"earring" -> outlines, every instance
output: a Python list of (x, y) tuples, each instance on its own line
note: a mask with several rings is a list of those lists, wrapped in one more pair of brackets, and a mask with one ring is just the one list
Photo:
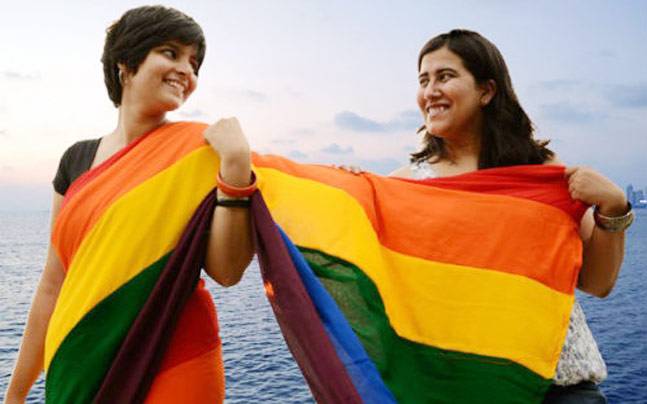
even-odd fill
[(124, 83), (123, 72), (124, 74), (123, 70), (119, 69), (118, 75), (118, 79), (121, 86), (123, 87)]

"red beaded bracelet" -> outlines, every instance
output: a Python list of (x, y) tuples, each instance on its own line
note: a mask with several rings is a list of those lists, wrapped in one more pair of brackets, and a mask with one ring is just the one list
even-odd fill
[(218, 185), (218, 189), (224, 194), (231, 197), (249, 197), (255, 192), (257, 188), (256, 177), (252, 170), (251, 177), (251, 184), (245, 187), (237, 187), (226, 183), (219, 172), (217, 177)]

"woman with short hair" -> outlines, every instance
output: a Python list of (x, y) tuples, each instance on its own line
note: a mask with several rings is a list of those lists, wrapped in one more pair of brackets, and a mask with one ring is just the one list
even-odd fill
[[(206, 47), (202, 29), (192, 18), (175, 9), (158, 6), (133, 8), (108, 28), (102, 60), (108, 95), (118, 111), (117, 128), (101, 138), (76, 142), (63, 155), (53, 183), (52, 234), (47, 260), (31, 307), (16, 365), (4, 402), (23, 404), (31, 387), (45, 365), (47, 402), (109, 402), (116, 389), (129, 389), (119, 383), (107, 386), (106, 381), (123, 370), (115, 365), (125, 345), (146, 306), (148, 296), (173, 292), (169, 289), (157, 290), (162, 274), (170, 264), (182, 243), (181, 235), (199, 204), (219, 181), (218, 203), (206, 239), (205, 270), (209, 276), (225, 287), (238, 283), (253, 254), (247, 196), (254, 189), (248, 144), (236, 119), (224, 119), (211, 126), (167, 120), (166, 113), (180, 107), (195, 90)], [(139, 327), (146, 335), (158, 332), (164, 348), (134, 388), (131, 401), (200, 403), (224, 401), (224, 376), (215, 308), (202, 280), (195, 279), (194, 289), (170, 317), (171, 332)], [(135, 349), (147, 350), (151, 342), (144, 338), (135, 341)], [(207, 162), (219, 160), (219, 166), (212, 164), (213, 172), (198, 171)]]

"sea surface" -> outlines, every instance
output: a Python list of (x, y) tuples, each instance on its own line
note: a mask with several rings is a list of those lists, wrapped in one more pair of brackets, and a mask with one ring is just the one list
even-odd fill
[[(228, 403), (310, 403), (314, 402), (302, 376), (284, 342), (264, 293), (257, 263), (253, 262), (239, 285), (228, 289), (221, 288), (208, 280), (208, 286), (216, 302), (223, 343)], [(647, 403), (647, 209), (636, 210), (636, 221), (627, 233), (625, 262), (613, 293), (606, 300), (578, 295), (587, 316), (589, 324), (608, 365), (609, 377), (601, 386), (610, 403)], [(18, 350), (28, 310), (45, 259), (49, 229), (49, 214), (45, 212), (0, 212), (0, 402), (4, 396)], [(28, 403), (44, 402), (44, 384), (41, 377), (31, 391)]]

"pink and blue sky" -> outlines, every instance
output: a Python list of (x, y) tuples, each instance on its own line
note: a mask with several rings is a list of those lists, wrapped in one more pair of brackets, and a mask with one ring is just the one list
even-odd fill
[[(639, 1), (402, 1), (199, 1), (163, 2), (190, 14), (202, 25), (207, 39), (207, 54), (200, 76), (198, 89), (186, 105), (171, 115), (172, 119), (212, 122), (221, 117), (237, 115), (255, 151), (279, 154), (304, 162), (354, 164), (383, 174), (405, 163), (420, 141), (414, 131), (421, 121), (415, 102), (417, 83), (416, 63), (418, 50), (428, 38), (456, 27), (477, 30), (495, 43), (506, 58), (518, 96), (537, 127), (537, 138), (552, 138), (552, 146), (564, 163), (592, 165), (621, 185), (647, 186), (647, 68), (647, 2)], [(127, 9), (147, 3), (136, 1), (79, 1), (3, 2), (0, 22), (0, 210), (49, 209), (52, 181), (61, 153), (76, 140), (101, 137), (115, 127), (117, 114), (106, 95), (100, 60), (106, 27)]]

